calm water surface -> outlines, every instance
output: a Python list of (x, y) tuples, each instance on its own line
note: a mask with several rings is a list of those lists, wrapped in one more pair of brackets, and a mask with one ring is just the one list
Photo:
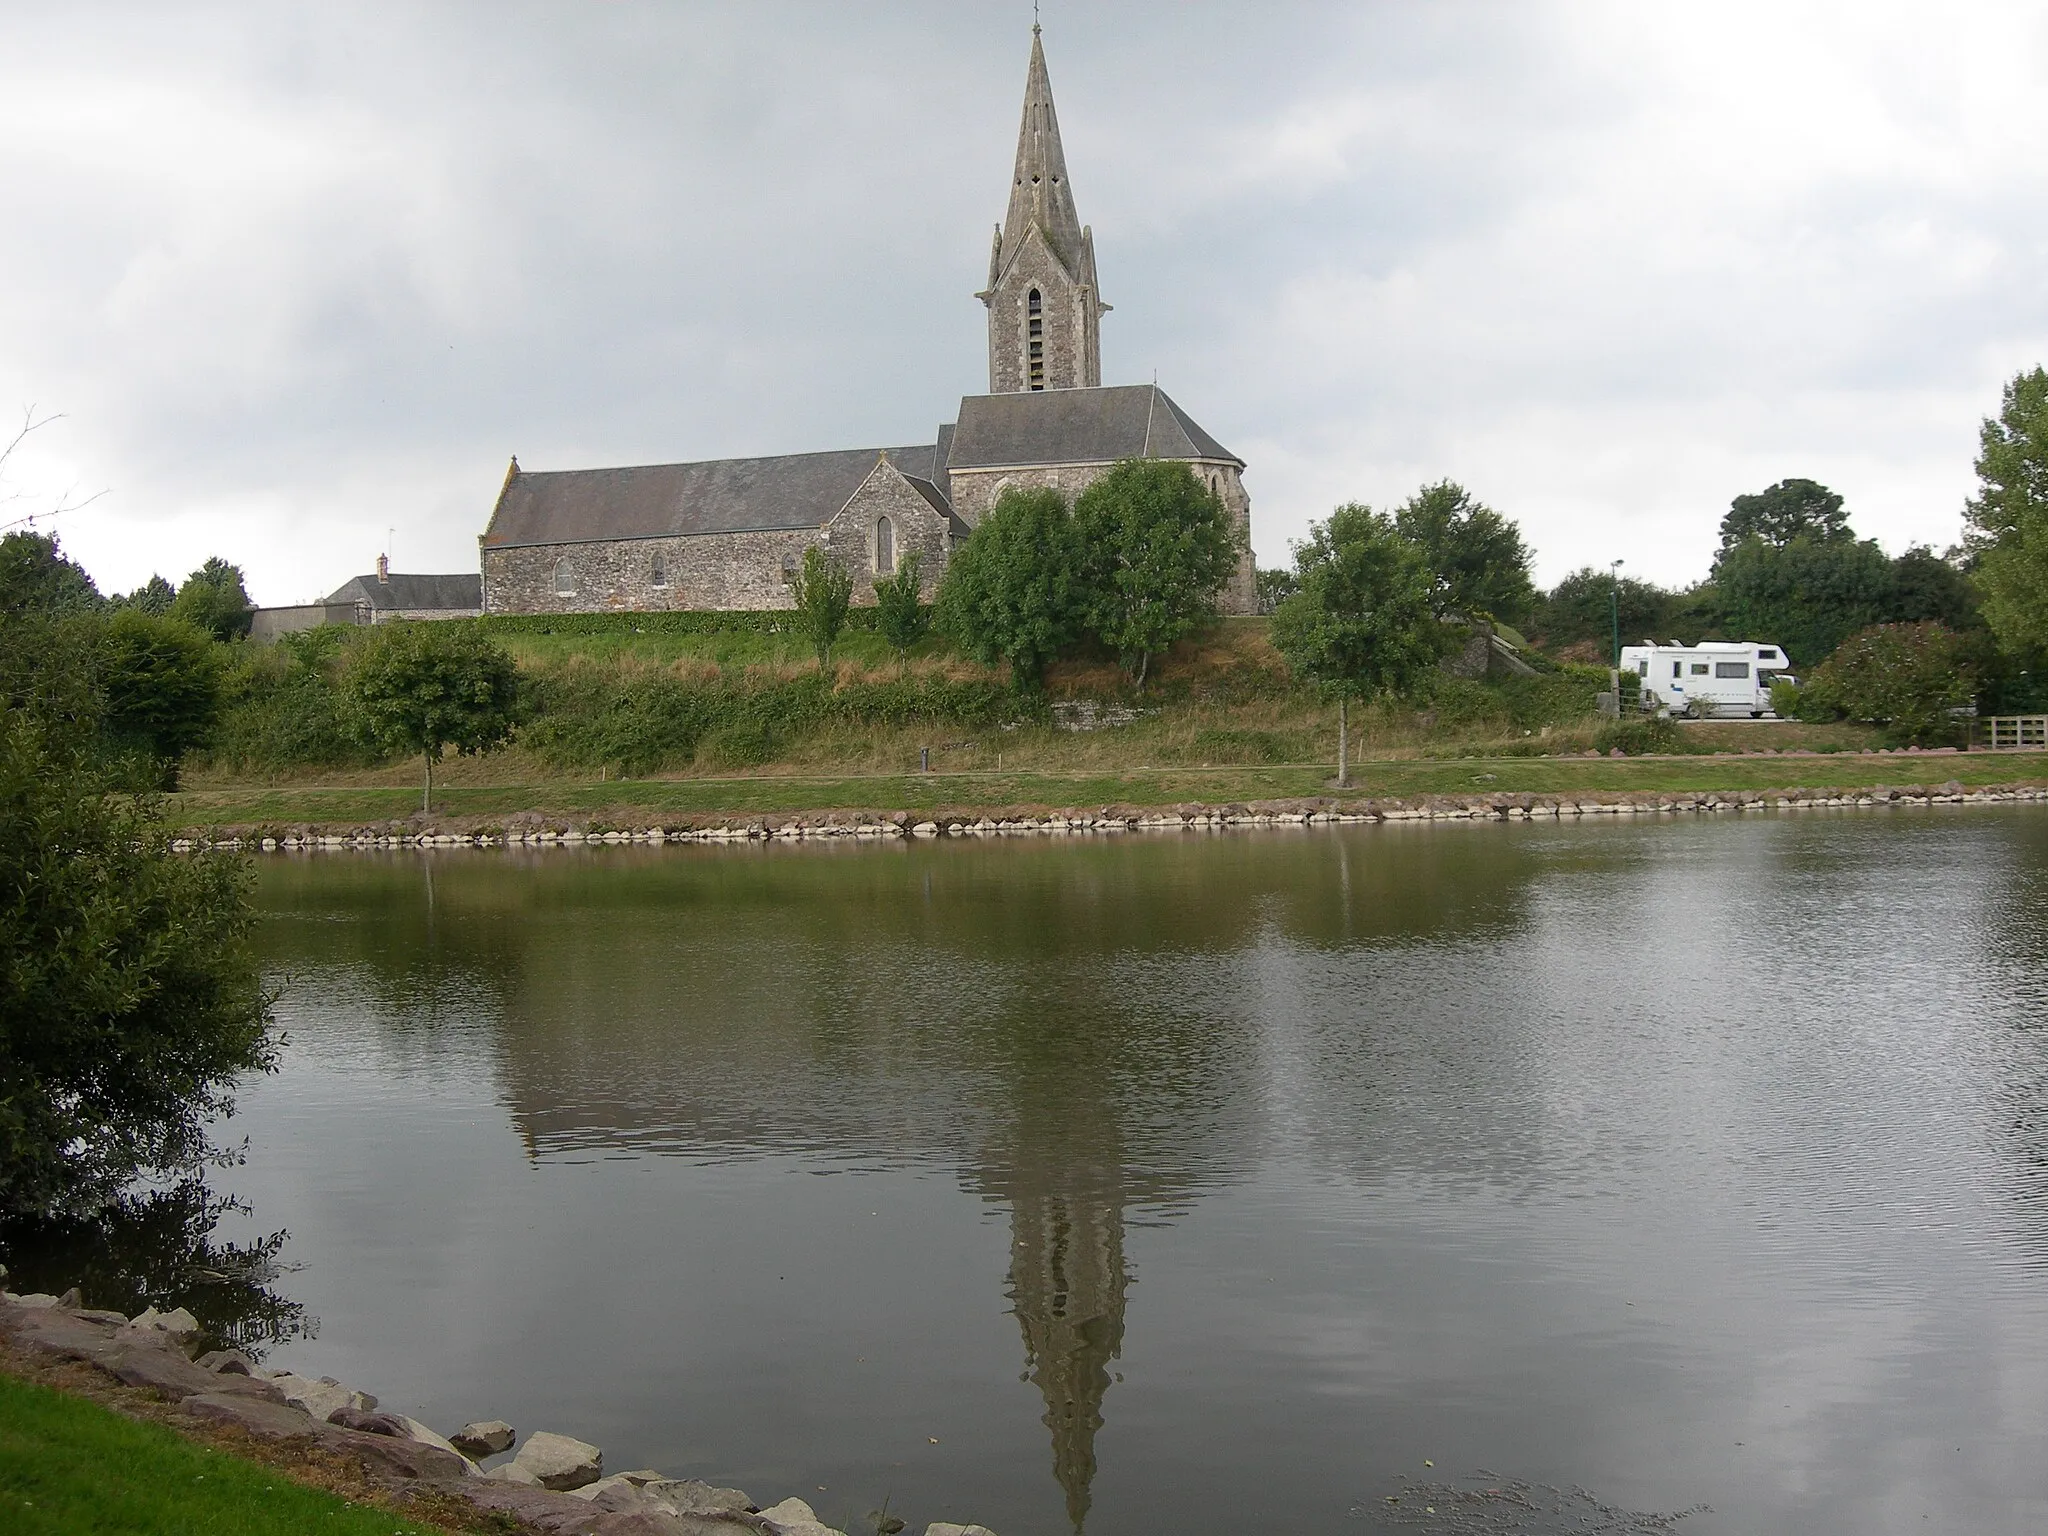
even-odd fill
[(882, 1503), (912, 1521), (979, 1518), (1003, 1534), (1372, 1530), (1420, 1511), (1383, 1502), (1402, 1478), (1468, 1473), (1585, 1490), (1626, 1512), (1688, 1510), (1685, 1533), (2048, 1530), (2048, 814), (2018, 809), (1560, 827), (1496, 826), (778, 850), (647, 850), (264, 860), (257, 897), (289, 1042), (281, 1074), (250, 1084), (233, 1128), (252, 1145), (233, 1181), (259, 1228), (288, 1227), (286, 1291), (320, 1321), (275, 1360), (362, 1386), (442, 1428), (490, 1416), (597, 1441), (611, 1466), (711, 1476), (770, 1500), (798, 1492), (849, 1529)]

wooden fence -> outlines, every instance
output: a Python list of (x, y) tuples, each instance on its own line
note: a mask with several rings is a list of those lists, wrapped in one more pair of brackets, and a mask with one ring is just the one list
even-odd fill
[(2023, 748), (2048, 748), (2048, 715), (1982, 716), (1973, 721), (1972, 749)]

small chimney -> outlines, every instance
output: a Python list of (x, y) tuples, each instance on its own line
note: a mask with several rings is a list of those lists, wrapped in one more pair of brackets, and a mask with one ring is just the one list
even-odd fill
[(381, 585), (389, 585), (389, 565), (388, 556), (381, 554), (377, 557), (376, 568), (377, 581)]

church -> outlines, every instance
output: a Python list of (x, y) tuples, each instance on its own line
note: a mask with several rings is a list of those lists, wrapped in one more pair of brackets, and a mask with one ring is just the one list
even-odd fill
[(1081, 224), (1068, 174), (1039, 28), (1034, 29), (1015, 166), (1005, 219), (996, 231), (986, 287), (989, 393), (966, 396), (932, 443), (633, 467), (528, 472), (513, 458), (480, 544), (484, 612), (494, 614), (776, 609), (793, 606), (789, 580), (814, 544), (852, 574), (854, 602), (873, 603), (875, 582), (915, 551), (929, 599), (954, 549), (1007, 489), (1052, 487), (1071, 500), (1121, 459), (1144, 458), (1185, 461), (1221, 500), (1242, 539), (1239, 567), (1218, 598), (1223, 612), (1248, 613), (1257, 609), (1243, 464), (1155, 384), (1106, 386), (1101, 382), (1100, 323), (1111, 307), (1100, 298), (1091, 228)]

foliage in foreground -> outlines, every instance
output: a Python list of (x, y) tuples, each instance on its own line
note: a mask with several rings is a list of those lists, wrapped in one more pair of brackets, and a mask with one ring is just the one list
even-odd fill
[(1984, 594), (1984, 617), (2003, 645), (2014, 654), (2040, 656), (2048, 652), (2048, 370), (2037, 367), (2012, 379), (2005, 387), (1999, 416), (1983, 421), (1976, 469), (1980, 487), (1965, 509), (1977, 562), (1976, 578)]
[(0, 723), (0, 1120), (0, 1210), (43, 1211), (105, 1199), (140, 1174), (189, 1166), (204, 1153), (206, 1121), (226, 1108), (236, 1076), (271, 1064), (267, 1004), (248, 943), (247, 864), (225, 854), (173, 855), (154, 806), (107, 792), (104, 776), (76, 739), (28, 709), (15, 708)]

